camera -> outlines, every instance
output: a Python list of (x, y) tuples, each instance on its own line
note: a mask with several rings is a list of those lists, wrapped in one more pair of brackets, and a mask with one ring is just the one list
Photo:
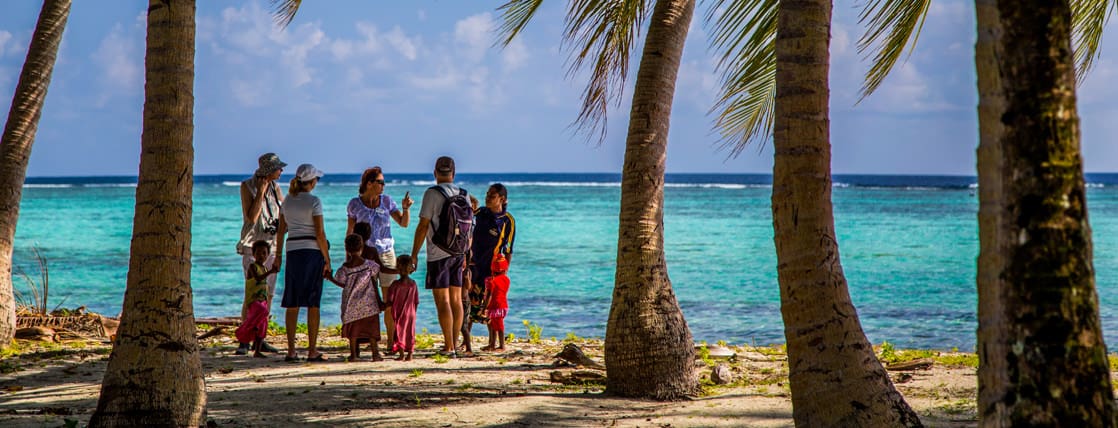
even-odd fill
[(268, 220), (264, 226), (263, 231), (268, 234), (273, 235), (277, 232), (279, 223), (279, 218), (273, 218), (275, 219)]

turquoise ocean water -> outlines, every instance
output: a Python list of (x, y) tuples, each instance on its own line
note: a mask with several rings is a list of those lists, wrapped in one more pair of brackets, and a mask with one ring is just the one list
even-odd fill
[[(870, 341), (890, 341), (902, 347), (974, 350), (976, 319), (977, 198), (972, 177), (887, 176), (836, 175), (833, 195), (840, 252), (851, 294)], [(771, 181), (768, 175), (715, 175), (669, 174), (665, 197), (666, 254), (673, 286), (695, 340), (766, 344), (784, 343), (770, 209)], [(524, 337), (523, 319), (543, 326), (543, 337), (604, 336), (613, 282), (620, 176), (615, 174), (462, 174), (457, 182), (479, 196), (492, 181), (509, 185), (509, 210), (517, 219), (518, 231), (511, 276), (509, 331)], [(16, 240), (15, 266), (38, 277), (31, 245), (37, 245), (49, 262), (51, 303), (71, 307), (83, 305), (96, 312), (114, 315), (120, 312), (127, 270), (135, 188), (135, 177), (30, 178), (25, 186)], [(240, 228), (238, 185), (243, 176), (197, 176), (194, 196), (192, 281), (196, 317), (238, 315), (244, 289), (239, 256), (233, 251)], [(1118, 174), (1089, 174), (1088, 205), (1094, 235), (1096, 276), (1107, 343), (1116, 344), (1118, 332)], [(314, 192), (324, 201), (327, 235), (332, 242), (341, 243), (346, 226), (345, 205), (356, 194), (358, 175), (328, 175)], [(407, 190), (417, 199), (432, 182), (428, 174), (389, 175), (386, 192), (398, 202)], [(326, 284), (322, 306), (323, 324), (338, 324), (340, 289)], [(417, 328), (438, 329), (430, 294), (422, 290)], [(398, 253), (409, 252), (416, 218), (411, 228), (393, 228)], [(345, 259), (338, 244), (331, 259)], [(16, 289), (26, 289), (17, 275)]]

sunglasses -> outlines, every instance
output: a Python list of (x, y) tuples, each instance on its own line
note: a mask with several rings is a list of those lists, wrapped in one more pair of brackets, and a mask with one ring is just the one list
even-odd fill
[(383, 180), (370, 180), (367, 182), (371, 183), (383, 185), (385, 184), (385, 181)]

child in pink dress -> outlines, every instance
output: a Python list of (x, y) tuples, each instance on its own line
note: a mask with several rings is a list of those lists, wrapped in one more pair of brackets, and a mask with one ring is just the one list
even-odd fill
[(359, 235), (351, 234), (345, 238), (346, 261), (329, 280), (343, 288), (341, 306), (342, 336), (349, 339), (350, 354), (348, 361), (358, 361), (360, 343), (369, 342), (373, 361), (382, 361), (377, 344), (380, 339), (379, 316), (384, 304), (379, 293), (380, 289), (376, 281), (380, 271), (379, 265), (362, 257), (361, 253), (364, 248), (362, 239)]
[(489, 320), (489, 345), (481, 350), (494, 351), (505, 351), (505, 343), (504, 320), (508, 312), (507, 294), (511, 282), (506, 274), (508, 267), (508, 262), (504, 255), (498, 254), (492, 259), (491, 270), (492, 275), (485, 280), (486, 295), (485, 302), (486, 314)]
[[(391, 307), (395, 318), (392, 352), (399, 352), (398, 361), (410, 361), (414, 350), (416, 310), (418, 305), (418, 291), (416, 283), (409, 276), (409, 269), (399, 268), (399, 278), (391, 284), (387, 292), (387, 305)], [(412, 261), (410, 255), (400, 255), (397, 259), (397, 267), (409, 267)]]

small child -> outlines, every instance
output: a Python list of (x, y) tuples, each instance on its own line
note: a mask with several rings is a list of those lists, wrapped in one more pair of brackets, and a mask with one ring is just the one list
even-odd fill
[(348, 361), (357, 361), (360, 353), (359, 345), (364, 342), (369, 342), (373, 361), (382, 361), (377, 345), (380, 339), (379, 314), (384, 306), (376, 280), (380, 270), (377, 264), (363, 258), (364, 240), (358, 234), (351, 234), (345, 238), (346, 261), (329, 280), (343, 288), (341, 304), (342, 336), (349, 339), (350, 354)]
[(252, 342), (253, 356), (257, 358), (266, 358), (262, 351), (263, 343), (267, 333), (268, 320), (267, 289), (267, 277), (279, 270), (274, 264), (270, 270), (263, 265), (268, 258), (270, 249), (267, 241), (261, 240), (253, 243), (252, 250), (254, 261), (246, 273), (245, 284), (245, 315), (235, 334), (239, 342), (244, 343)]
[(397, 262), (399, 278), (390, 285), (387, 294), (387, 303), (392, 309), (395, 319), (392, 352), (400, 352), (397, 361), (410, 361), (414, 350), (416, 311), (418, 304), (418, 291), (416, 283), (409, 276), (411, 269), (405, 268), (411, 266), (412, 261), (410, 256), (405, 254), (398, 257)]
[[(505, 344), (504, 320), (508, 312), (507, 294), (511, 282), (506, 274), (508, 267), (508, 262), (504, 255), (497, 253), (491, 264), (491, 276), (485, 280), (486, 294), (485, 303), (486, 313), (489, 320), (489, 345), (481, 350), (488, 351), (505, 351)], [(495, 346), (499, 339), (499, 346)]]

